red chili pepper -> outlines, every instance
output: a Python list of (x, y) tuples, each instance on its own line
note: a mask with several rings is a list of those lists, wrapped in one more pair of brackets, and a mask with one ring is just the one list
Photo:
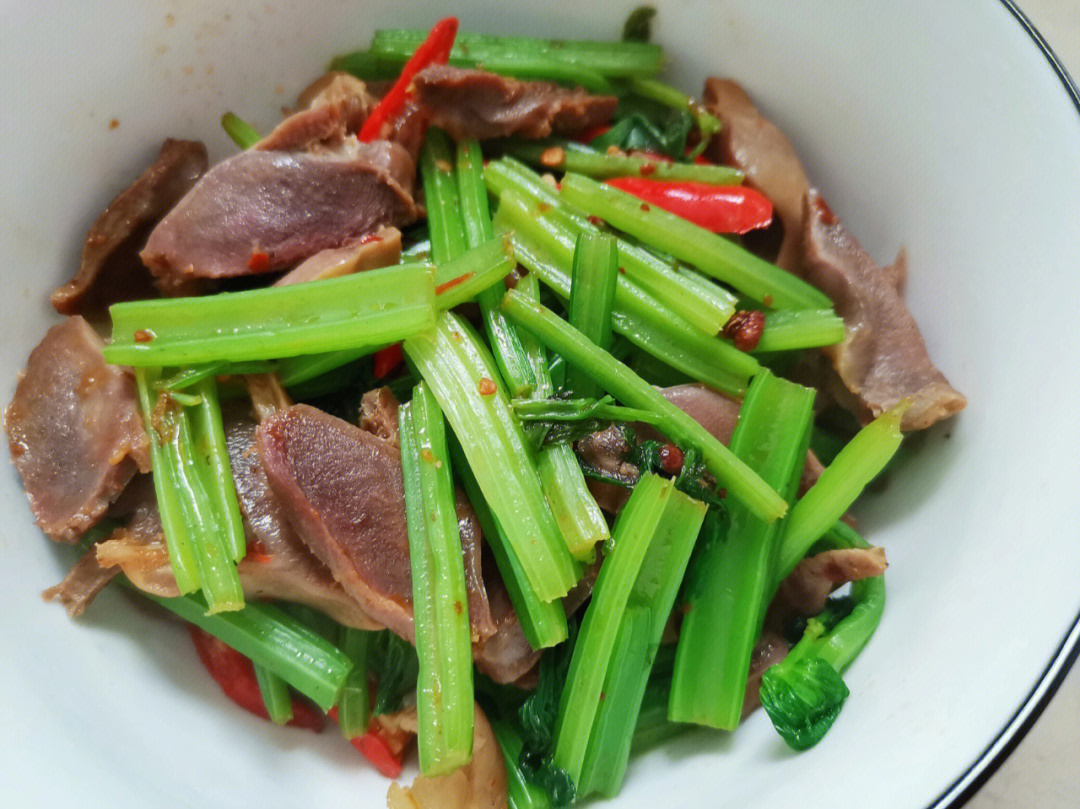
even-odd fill
[(765, 196), (745, 186), (721, 186), (689, 181), (664, 181), (635, 177), (623, 177), (607, 180), (609, 184), (637, 197), (645, 202), (673, 213), (715, 233), (729, 233), (742, 234), (752, 230), (768, 226), (772, 220), (772, 204)]
[(375, 352), (373, 362), (373, 373), (376, 379), (381, 379), (387, 376), (397, 368), (403, 360), (403, 356), (402, 349), (400, 344), (394, 344)]
[(462, 275), (438, 285), (435, 289), (435, 294), (438, 295), (464, 282), (469, 280), (475, 276), (475, 272), (467, 272)]
[(606, 133), (611, 129), (610, 125), (603, 124), (595, 126), (580, 133), (576, 140), (579, 142), (587, 144)]
[[(399, 745), (396, 751), (393, 744), (380, 733), (380, 725), (373, 720), (366, 733), (349, 741), (383, 776), (393, 779), (400, 775), (403, 767), (404, 745)], [(330, 710), (329, 715), (334, 721), (338, 720), (338, 710), (336, 706)]]
[(398, 79), (371, 113), (362, 126), (357, 137), (362, 142), (374, 141), (380, 137), (384, 125), (390, 121), (401, 112), (411, 94), (410, 86), (416, 73), (432, 64), (446, 64), (455, 39), (458, 27), (458, 20), (454, 17), (448, 17), (436, 23), (425, 40), (417, 49), (405, 64)]
[[(229, 699), (244, 709), (265, 719), (269, 720), (251, 661), (222, 641), (193, 625), (189, 625), (189, 633), (201, 662)], [(322, 715), (306, 703), (293, 699), (293, 719), (288, 722), (289, 726), (309, 729), (319, 733), (323, 727)]]

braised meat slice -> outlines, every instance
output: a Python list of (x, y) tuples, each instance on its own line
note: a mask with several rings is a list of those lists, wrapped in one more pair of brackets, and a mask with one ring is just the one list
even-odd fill
[[(414, 636), (409, 548), (399, 450), (393, 444), (344, 421), (306, 405), (296, 405), (268, 419), (257, 430), (258, 451), (271, 488), (293, 528), (351, 596), (358, 601), (368, 615), (411, 642)], [(487, 596), (476, 591), (478, 577), (466, 575), (470, 593), (470, 620), (474, 637), (483, 638), (495, 631), (489, 615), (476, 600)], [(479, 554), (478, 529), (471, 527), (462, 532), (466, 572), (480, 564), (468, 557)], [(464, 503), (458, 499), (459, 531)]]
[(408, 224), (418, 215), (410, 193), (415, 172), (414, 159), (399, 145), (384, 141), (361, 144), (352, 141), (332, 153), (245, 151), (213, 167), (153, 230), (141, 257), (164, 288), (174, 288), (197, 278), (228, 278), (288, 268), (324, 250), (349, 244), (385, 225)]
[(109, 305), (118, 301), (150, 297), (155, 293), (150, 275), (137, 257), (151, 229), (196, 183), (208, 166), (207, 152), (202, 142), (166, 139), (155, 162), (130, 186), (113, 199), (91, 226), (83, 246), (79, 268), (74, 278), (54, 291), (50, 298), (53, 307), (62, 314), (102, 315)]
[(104, 589), (120, 571), (120, 569), (102, 567), (97, 560), (97, 550), (96, 545), (87, 550), (75, 564), (61, 582), (45, 590), (42, 595), (46, 601), (56, 601), (62, 604), (70, 617), (75, 618), (82, 614), (99, 592)]
[(840, 344), (823, 348), (845, 389), (835, 398), (865, 423), (906, 398), (913, 402), (902, 417), (901, 429), (918, 431), (958, 412), (966, 405), (966, 398), (954, 389), (932, 362), (919, 328), (900, 295), (905, 272), (903, 254), (894, 268), (880, 268), (843, 226), (816, 192), (810, 190), (804, 198), (802, 244), (802, 276), (829, 296), (845, 323), (846, 339)]
[(138, 470), (149, 471), (149, 446), (138, 405), (134, 378), (126, 369), (106, 364), (102, 354), (103, 342), (86, 320), (76, 315), (53, 327), (31, 354), (4, 418), (12, 458), (19, 473), (37, 523), (53, 540), (74, 542), (100, 519)]
[(571, 134), (610, 121), (619, 102), (615, 96), (594, 96), (580, 88), (569, 90), (552, 83), (536, 81), (521, 81), (484, 71), (446, 66), (433, 66), (421, 71), (413, 78), (418, 101), (429, 115), (433, 124), (446, 130), (457, 140), (472, 138), (484, 139), (514, 135), (529, 138), (541, 138), (556, 134)]
[(400, 258), (401, 246), (401, 232), (395, 227), (381, 227), (375, 232), (341, 247), (324, 250), (314, 255), (276, 281), (274, 286), (280, 286), (338, 277), (349, 274), (398, 264)]
[(845, 548), (829, 550), (804, 558), (784, 580), (775, 599), (784, 604), (792, 614), (816, 615), (825, 608), (827, 598), (832, 591), (846, 583), (883, 575), (888, 565), (884, 550), (880, 547), (864, 548)]
[(368, 92), (364, 82), (347, 73), (335, 71), (321, 77), (306, 88), (300, 95), (296, 109), (272, 130), (255, 148), (270, 151), (314, 150), (321, 148), (335, 148), (343, 143), (348, 134), (356, 133), (377, 101)]

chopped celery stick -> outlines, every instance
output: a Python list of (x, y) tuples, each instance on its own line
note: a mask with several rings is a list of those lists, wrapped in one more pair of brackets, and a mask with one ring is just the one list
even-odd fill
[(505, 532), (537, 596), (546, 601), (564, 596), (577, 581), (578, 569), (570, 555), (543, 494), (532, 457), (503, 387), (498, 384), (494, 361), (466, 323), (450, 312), (443, 312), (434, 329), (403, 342), (405, 354), (432, 391), (456, 435), (489, 506)]
[(262, 665), (254, 665), (254, 670), (264, 706), (271, 721), (279, 725), (284, 725), (293, 719), (292, 701), (287, 683)]
[(217, 387), (214, 377), (209, 377), (197, 383), (194, 389), (201, 396), (201, 401), (192, 411), (196, 447), (206, 465), (208, 490), (214, 511), (220, 516), (220, 525), (225, 543), (233, 561), (238, 562), (246, 554), (246, 539), (225, 437)]
[(221, 126), (236, 145), (242, 149), (248, 149), (260, 141), (262, 137), (256, 129), (233, 113), (225, 112), (221, 119)]
[(271, 359), (391, 343), (428, 330), (435, 320), (433, 270), (423, 265), (415, 264), (384, 268), (317, 282), (190, 298), (176, 298), (118, 303), (109, 308), (113, 321), (113, 342), (104, 348), (107, 362), (136, 366), (186, 365), (224, 360), (239, 361)]
[(795, 567), (811, 547), (849, 508), (862, 491), (881, 471), (899, 448), (903, 438), (900, 428), (900, 421), (910, 402), (906, 400), (882, 414), (861, 430), (837, 455), (806, 494), (793, 506), (784, 526), (777, 560), (774, 570), (774, 589)]
[(427, 385), (422, 382), (415, 387), (411, 401), (399, 408), (399, 433), (409, 539), (416, 640), (419, 668), (417, 684), (418, 744), (420, 771), (427, 776), (448, 774), (472, 760), (474, 726), (472, 660), (468, 603), (444, 418)]
[[(614, 238), (606, 234), (583, 232), (577, 236), (573, 260), (571, 288), (568, 305), (568, 321), (598, 347), (607, 351), (612, 343), (611, 314), (618, 276), (618, 252)], [(596, 398), (598, 387), (585, 370), (571, 366), (566, 373), (566, 386), (581, 398)]]
[[(669, 714), (671, 719), (734, 731), (741, 719), (752, 650), (761, 633), (765, 610), (772, 593), (772, 567), (782, 523), (765, 524), (737, 503), (729, 507), (729, 526), (725, 536), (709, 536), (699, 551), (685, 587), (684, 600), (688, 604), (677, 647)], [(753, 380), (742, 405), (729, 448), (790, 501), (794, 496), (804, 466), (813, 416), (814, 390), (777, 378), (764, 368)]]
[(339, 639), (340, 647), (354, 664), (344, 684), (338, 701), (338, 723), (343, 736), (348, 739), (359, 737), (367, 731), (371, 717), (371, 696), (369, 681), (369, 659), (376, 636), (375, 632), (361, 630), (349, 627), (342, 627)]
[(844, 322), (832, 309), (810, 310), (793, 310), (770, 311), (765, 314), (765, 325), (754, 353), (761, 353), (798, 350), (836, 344), (843, 341), (845, 336)]

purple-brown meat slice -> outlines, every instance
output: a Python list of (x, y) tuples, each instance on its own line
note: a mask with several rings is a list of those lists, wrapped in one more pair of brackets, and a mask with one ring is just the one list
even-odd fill
[(772, 202), (776, 218), (783, 224), (783, 236), (776, 264), (790, 271), (797, 272), (799, 263), (799, 247), (802, 230), (803, 198), (809, 187), (808, 179), (791, 143), (781, 130), (762, 115), (742, 88), (733, 81), (709, 77), (704, 88), (704, 103), (707, 109), (722, 122), (722, 129), (710, 147), (712, 157), (719, 162), (737, 167), (745, 173), (747, 185), (760, 191)]
[(98, 593), (104, 589), (120, 571), (119, 568), (106, 568), (101, 566), (97, 559), (97, 550), (96, 545), (87, 550), (74, 565), (62, 581), (44, 591), (42, 595), (45, 600), (59, 602), (64, 606), (69, 616), (75, 618), (82, 614)]
[(377, 100), (368, 92), (364, 82), (347, 73), (336, 71), (322, 76), (302, 91), (295, 110), (272, 130), (255, 148), (270, 151), (313, 150), (323, 148), (336, 148), (344, 142), (347, 135), (358, 131)]
[(344, 246), (383, 226), (407, 224), (416, 218), (417, 210), (410, 195), (415, 169), (413, 158), (399, 145), (384, 141), (360, 144), (352, 140), (336, 151), (316, 154), (304, 152), (290, 153), (248, 150), (214, 166), (155, 228), (140, 256), (164, 287), (175, 287), (196, 278), (228, 278), (288, 268), (326, 249)]
[(339, 277), (343, 275), (394, 265), (399, 262), (401, 249), (401, 232), (395, 227), (383, 227), (353, 243), (319, 252), (277, 280), (274, 285), (281, 286)]
[(395, 446), (399, 446), (398, 419), (398, 413), (399, 403), (390, 388), (385, 386), (368, 391), (363, 394), (360, 405), (360, 428), (389, 442)]
[(102, 354), (103, 342), (85, 319), (77, 315), (50, 329), (40, 344), (33, 350), (4, 417), (11, 455), (22, 481), (37, 523), (53, 540), (75, 542), (104, 515), (112, 501), (119, 495), (138, 470), (149, 470), (148, 442), (138, 406), (134, 379), (126, 369), (106, 364)]
[(808, 192), (804, 200), (802, 276), (830, 297), (845, 323), (845, 340), (840, 344), (823, 348), (848, 395), (838, 395), (836, 399), (865, 423), (906, 398), (913, 402), (901, 419), (902, 430), (921, 430), (960, 411), (966, 404), (966, 398), (954, 389), (932, 362), (919, 328), (900, 295), (905, 272), (903, 254), (894, 268), (880, 268), (836, 218), (815, 191)]
[(791, 614), (816, 615), (825, 608), (827, 598), (832, 591), (846, 583), (883, 575), (888, 565), (883, 547), (878, 547), (864, 548), (845, 548), (829, 550), (804, 558), (783, 581), (776, 595), (776, 600), (784, 604)]
[(156, 293), (151, 278), (137, 256), (151, 229), (195, 184), (208, 167), (206, 147), (200, 142), (166, 139), (155, 162), (129, 187), (112, 200), (91, 226), (83, 246), (79, 268), (74, 278), (54, 291), (50, 298), (53, 307), (62, 314), (100, 314), (117, 301), (151, 297)]
[(541, 138), (556, 134), (572, 134), (609, 121), (619, 103), (617, 97), (592, 95), (580, 88), (569, 90), (552, 83), (535, 81), (520, 81), (484, 71), (446, 66), (433, 66), (420, 71), (414, 79), (418, 102), (427, 111), (433, 124), (446, 130), (457, 140), (472, 138), (484, 139), (514, 135), (529, 138)]
[(249, 553), (238, 567), (245, 596), (280, 599), (308, 605), (320, 610), (344, 625), (365, 629), (380, 628), (340, 586), (323, 563), (317, 559), (292, 528), (271, 489), (256, 447), (256, 421), (236, 407), (227, 407), (225, 414), (226, 439), (239, 502), (249, 544)]
[[(348, 593), (359, 602), (367, 614), (406, 639), (414, 639), (409, 548), (399, 450), (393, 444), (344, 421), (306, 405), (296, 405), (266, 420), (256, 431), (259, 454), (272, 490), (292, 526)], [(483, 638), (495, 630), (489, 614), (479, 605), (475, 577), (466, 576), (470, 591), (470, 620), (474, 637)], [(463, 555), (479, 554), (477, 530), (466, 528), (463, 533)], [(466, 571), (478, 563), (466, 560)]]

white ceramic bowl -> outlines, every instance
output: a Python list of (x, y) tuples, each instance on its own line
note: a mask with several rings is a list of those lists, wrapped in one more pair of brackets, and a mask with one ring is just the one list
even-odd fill
[[(890, 552), (889, 606), (874, 640), (846, 676), (852, 694), (832, 732), (810, 753), (791, 754), (759, 713), (734, 735), (693, 733), (633, 764), (616, 806), (921, 807), (961, 800), (1036, 711), (1076, 646), (1080, 588), (1077, 518), (1080, 429), (1077, 425), (1080, 275), (1080, 119), (1074, 99), (1014, 10), (994, 0), (690, 2), (661, 2), (655, 35), (672, 56), (670, 79), (695, 93), (709, 73), (735, 75), (796, 143), (814, 179), (856, 236), (883, 263), (905, 244), (911, 261), (907, 295), (935, 359), (971, 402), (961, 417), (926, 436), (920, 454), (858, 510), (866, 535)], [(0, 398), (9, 401), (17, 371), (54, 317), (45, 294), (73, 272), (83, 234), (97, 211), (148, 162), (166, 135), (203, 138), (216, 158), (231, 150), (216, 122), (230, 108), (265, 128), (332, 54), (364, 44), (376, 26), (428, 26), (438, 13), (459, 13), (464, 29), (612, 38), (635, 0), (595, 4), (549, 0), (536, 6), (460, 0), (431, 9), (399, 2), (250, 3), (240, 7), (198, 2), (4, 3), (1, 17), (4, 167), (0, 214), (4, 288)], [(272, 726), (233, 708), (202, 670), (182, 632), (116, 592), (108, 592), (76, 623), (38, 597), (71, 563), (71, 550), (53, 546), (34, 528), (14, 470), (0, 472), (4, 525), (0, 538), (0, 803), (12, 807), (380, 806), (386, 786), (331, 729), (320, 736)]]

